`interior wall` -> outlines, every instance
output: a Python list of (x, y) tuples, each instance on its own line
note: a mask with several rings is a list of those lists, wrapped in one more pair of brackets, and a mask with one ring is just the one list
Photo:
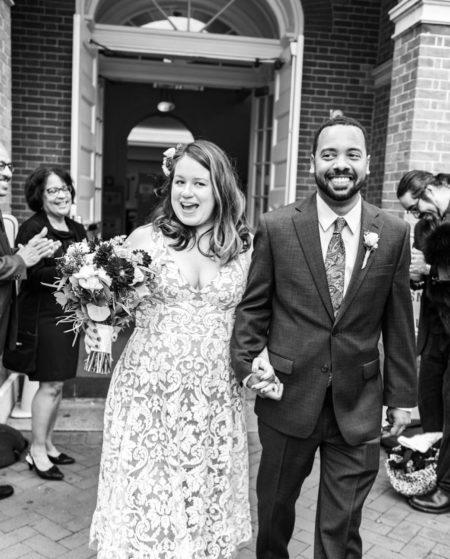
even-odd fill
[[(160, 90), (150, 85), (113, 82), (107, 82), (105, 87), (104, 144), (104, 197), (103, 218), (105, 235), (120, 234), (125, 231), (125, 213), (118, 219), (118, 209), (126, 193), (127, 177), (127, 137), (131, 129), (140, 122), (156, 112), (156, 106), (160, 99)], [(176, 108), (169, 115), (180, 119), (196, 138), (208, 139), (216, 143), (226, 151), (235, 165), (244, 189), (247, 179), (250, 114), (250, 97), (232, 90), (208, 89), (202, 91), (174, 90), (173, 95)], [(162, 149), (160, 157), (162, 162)]]

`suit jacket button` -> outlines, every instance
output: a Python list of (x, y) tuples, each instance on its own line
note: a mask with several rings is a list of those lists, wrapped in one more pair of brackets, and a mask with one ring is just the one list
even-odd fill
[(330, 369), (329, 365), (328, 364), (324, 364), (321, 368), (321, 372), (324, 373), (328, 373)]

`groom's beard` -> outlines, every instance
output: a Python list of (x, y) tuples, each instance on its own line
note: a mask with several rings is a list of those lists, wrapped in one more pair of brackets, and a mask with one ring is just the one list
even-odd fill
[[(351, 171), (346, 171), (344, 172), (328, 172), (322, 177), (315, 174), (315, 180), (318, 187), (326, 196), (335, 201), (345, 201), (354, 197), (366, 183), (365, 177), (359, 179), (355, 173)], [(351, 186), (348, 189), (341, 191), (333, 189), (330, 181), (334, 178), (332, 177), (349, 177), (352, 182)]]

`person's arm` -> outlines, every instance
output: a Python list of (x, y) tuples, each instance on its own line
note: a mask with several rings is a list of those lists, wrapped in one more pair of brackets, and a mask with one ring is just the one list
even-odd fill
[[(51, 257), (44, 257), (35, 264), (27, 269), (26, 276), (28, 284), (34, 288), (40, 288), (42, 282), (49, 283), (53, 283), (57, 275), (55, 258)], [(36, 222), (30, 222), (20, 227), (16, 239), (16, 246), (22, 245), (25, 247), (30, 240), (42, 231), (43, 224)]]
[(410, 247), (409, 240), (409, 227), (405, 225), (405, 230), (400, 254), (398, 259), (390, 293), (384, 309), (382, 332), (385, 357), (384, 366), (384, 404), (388, 406), (387, 417), (392, 426), (391, 434), (399, 434), (410, 421), (410, 413), (403, 408), (411, 408), (416, 406), (417, 400), (417, 380), (413, 313), (409, 282)]
[(15, 254), (13, 255), (4, 255), (0, 256), (0, 283), (4, 284), (14, 280), (23, 278), (26, 274), (26, 266), (25, 262), (20, 255)]
[(252, 367), (253, 359), (258, 356), (267, 344), (268, 332), (272, 311), (272, 298), (274, 287), (273, 259), (267, 227), (264, 216), (262, 216), (254, 240), (254, 247), (248, 277), (246, 289), (241, 302), (236, 309), (236, 316), (233, 334), (231, 341), (231, 355), (232, 365), (237, 378), (240, 383), (252, 373)]

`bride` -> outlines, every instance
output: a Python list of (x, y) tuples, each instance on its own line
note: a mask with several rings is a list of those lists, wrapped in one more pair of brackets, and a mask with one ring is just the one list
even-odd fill
[[(235, 309), (243, 294), (250, 260), (251, 237), (244, 216), (244, 200), (227, 155), (213, 143), (200, 140), (177, 148), (163, 162), (168, 176), (165, 186), (165, 197), (152, 224), (139, 228), (128, 237), (131, 247), (148, 251), (159, 270), (150, 287), (151, 295), (138, 307), (135, 329), (114, 371), (105, 407), (104, 435), (97, 503), (91, 526), (91, 545), (96, 546), (100, 559), (194, 559), (235, 557), (239, 546), (252, 538), (248, 494), (248, 449), (242, 395), (230, 366), (229, 343), (234, 321)], [(259, 358), (264, 388), (271, 389), (270, 365)], [(88, 347), (95, 348), (95, 332), (92, 328), (87, 335)]]

